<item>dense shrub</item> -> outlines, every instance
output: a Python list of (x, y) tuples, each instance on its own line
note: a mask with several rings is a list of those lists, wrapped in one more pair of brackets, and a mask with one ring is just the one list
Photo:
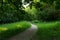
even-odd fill
[(49, 21), (60, 20), (60, 10), (54, 10), (46, 9), (44, 10), (39, 12), (37, 16), (38, 16), (38, 20)]
[(29, 20), (27, 21), (34, 20), (34, 14), (29, 13), (24, 11), (25, 10), (16, 11), (18, 10), (6, 10), (2, 13), (0, 13), (0, 23), (7, 23), (19, 21), (24, 20)]
[(25, 19), (24, 18), (24, 14), (25, 16), (26, 12), (22, 10), (19, 11), (15, 10), (7, 10), (2, 13), (0, 13), (0, 23), (6, 23), (13, 22), (17, 21)]
[[(21, 4), (20, 0), (17, 1), (17, 0), (12, 1), (14, 0), (2, 0), (4, 1), (0, 2), (0, 12), (1, 10), (0, 15), (0, 23), (8, 23), (12, 22), (19, 21), (24, 19), (24, 15), (27, 13), (21, 9)], [(19, 7), (19, 5), (20, 5), (20, 6)]]
[(30, 14), (26, 13), (28, 14), (25, 14), (24, 20), (25, 20), (29, 21), (34, 20), (34, 15)]

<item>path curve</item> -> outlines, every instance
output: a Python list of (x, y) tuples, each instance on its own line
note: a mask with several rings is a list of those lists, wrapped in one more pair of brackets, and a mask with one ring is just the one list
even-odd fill
[(36, 25), (32, 24), (31, 23), (32, 26), (26, 30), (19, 34), (8, 39), (11, 40), (30, 40), (34, 35), (35, 33), (36, 35), (37, 29), (38, 29)]

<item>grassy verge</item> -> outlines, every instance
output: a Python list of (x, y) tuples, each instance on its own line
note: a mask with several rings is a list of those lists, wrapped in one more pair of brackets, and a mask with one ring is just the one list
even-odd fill
[(23, 31), (31, 26), (29, 22), (23, 21), (25, 22), (19, 22), (7, 24), (4, 24), (0, 25), (0, 40), (4, 40), (8, 38), (17, 34)]
[(36, 23), (37, 27), (38, 25), (38, 30), (36, 35), (35, 35), (33, 40), (60, 40), (60, 21), (56, 22), (52, 22), (40, 23)]

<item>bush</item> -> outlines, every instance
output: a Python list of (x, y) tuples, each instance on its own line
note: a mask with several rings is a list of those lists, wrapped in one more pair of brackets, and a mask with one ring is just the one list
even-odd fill
[[(28, 12), (23, 11), (25, 10), (21, 10), (11, 9), (7, 8), (6, 10), (2, 11), (2, 13), (0, 13), (0, 24), (3, 23), (8, 23), (15, 22), (19, 21), (24, 20), (25, 16), (28, 17), (29, 17), (27, 13)], [(4, 7), (4, 9), (5, 9), (5, 8)], [(26, 16), (26, 14), (27, 14), (27, 15)], [(26, 18), (26, 20), (27, 20), (27, 19)]]
[(25, 20), (29, 21), (34, 20), (34, 15), (30, 14), (26, 13), (28, 14), (25, 14), (25, 16), (24, 20)]
[(44, 10), (39, 12), (37, 16), (38, 18), (38, 20), (49, 21), (60, 20), (60, 10), (56, 10), (50, 9), (46, 9)]

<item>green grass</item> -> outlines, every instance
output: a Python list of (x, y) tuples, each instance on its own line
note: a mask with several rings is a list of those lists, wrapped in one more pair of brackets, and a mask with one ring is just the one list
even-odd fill
[(34, 23), (38, 26), (38, 30), (35, 36), (34, 35), (34, 40), (60, 40), (60, 21), (55, 21), (57, 22), (46, 22), (44, 23), (40, 22), (42, 23), (38, 22), (40, 23)]
[(0, 25), (0, 40), (4, 40), (15, 35), (16, 35), (21, 32), (25, 30), (31, 26), (29, 22), (23, 21), (24, 22), (19, 22), (7, 24), (4, 24)]

